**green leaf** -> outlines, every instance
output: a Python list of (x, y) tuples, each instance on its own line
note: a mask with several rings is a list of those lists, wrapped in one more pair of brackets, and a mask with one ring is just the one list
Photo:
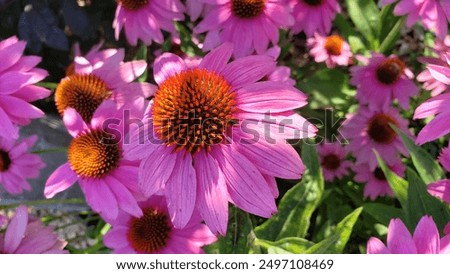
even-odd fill
[(396, 23), (390, 30), (388, 34), (382, 40), (382, 42), (379, 48), (380, 52), (386, 54), (384, 55), (388, 55), (393, 48), (394, 48), (395, 44), (399, 39), (401, 35), (401, 29), (403, 28), (406, 18), (404, 17), (400, 19), (396, 22)]
[(378, 223), (388, 226), (391, 219), (398, 218), (402, 218), (403, 214), (402, 209), (393, 207), (393, 206), (383, 204), (379, 203), (367, 203), (363, 205), (364, 211), (364, 212), (368, 214), (375, 219)]
[(192, 31), (182, 24), (178, 22), (175, 22), (175, 26), (177, 31), (180, 35), (181, 44), (180, 46), (182, 51), (188, 55), (193, 56), (203, 56), (204, 54), (192, 40)]
[(354, 28), (349, 22), (349, 21), (340, 14), (337, 14), (334, 23), (339, 30), (341, 34), (348, 42), (353, 53), (363, 53), (366, 48), (361, 38)]
[(335, 230), (333, 234), (329, 237), (316, 244), (309, 248), (304, 252), (307, 254), (323, 254), (338, 253), (342, 253), (349, 239), (352, 232), (354, 226), (358, 218), (361, 213), (363, 208), (361, 207), (355, 210), (347, 216), (337, 225)]
[(444, 173), (442, 169), (435, 159), (422, 148), (418, 146), (403, 132), (393, 125), (391, 126), (396, 132), (399, 136), (407, 149), (410, 153), (413, 163), (415, 167), (423, 181), (427, 184), (440, 180), (444, 177)]
[(320, 165), (319, 158), (316, 151), (315, 146), (304, 144), (302, 148), (302, 158), (307, 168), (306, 172), (303, 176), (302, 182), (296, 185), (287, 192), (281, 200), (278, 209), (278, 213), (255, 229), (255, 233), (259, 239), (275, 241), (288, 237), (297, 237), (302, 238), (306, 236), (310, 223), (310, 219), (312, 214), (317, 207), (321, 199), (324, 189), (324, 182)]
[(367, 40), (371, 45), (372, 49), (376, 49), (378, 45), (377, 44), (377, 39), (379, 35), (379, 25), (380, 17), (379, 10), (374, 0), (357, 0), (359, 1), (351, 0), (346, 0), (347, 8), (351, 19), (356, 27)]
[(389, 185), (393, 191), (395, 196), (399, 201), (403, 208), (405, 208), (407, 204), (408, 188), (408, 182), (390, 170), (377, 151), (373, 151), (376, 155), (379, 165), (383, 172), (389, 184)]
[(234, 207), (230, 207), (229, 212), (229, 222), (226, 237), (220, 237), (217, 242), (204, 248), (206, 253), (221, 254), (245, 254), (249, 252), (249, 236), (252, 232), (253, 226), (248, 213), (242, 211)]
[[(143, 60), (147, 62), (147, 46), (143, 44), (139, 47), (135, 60)], [(138, 82), (145, 82), (147, 81), (148, 73), (148, 67), (140, 77), (137, 78)]]
[(341, 105), (348, 103), (347, 94), (352, 94), (352, 90), (349, 89), (348, 79), (348, 75), (341, 70), (333, 69), (323, 69), (316, 72), (316, 73), (309, 77), (303, 79), (297, 83), (300, 90), (301, 90), (309, 94), (311, 99), (310, 106), (312, 109), (316, 109), (331, 106)]
[(301, 254), (305, 252), (309, 248), (314, 245), (314, 243), (302, 238), (290, 237), (289, 238), (285, 238), (275, 242), (258, 239), (255, 240), (254, 244), (260, 247), (264, 251), (270, 254)]
[(407, 224), (411, 231), (413, 231), (420, 219), (425, 215), (431, 215), (440, 231), (441, 232), (450, 219), (450, 213), (447, 206), (445, 204), (428, 193), (425, 184), (415, 171), (408, 167), (407, 172), (407, 177), (409, 182), (407, 203), (405, 209), (406, 218)]

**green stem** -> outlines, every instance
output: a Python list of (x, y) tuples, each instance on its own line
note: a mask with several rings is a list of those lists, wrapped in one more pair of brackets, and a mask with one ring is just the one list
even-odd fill
[(8, 209), (15, 208), (21, 205), (31, 206), (44, 205), (65, 204), (77, 204), (84, 205), (86, 204), (84, 200), (80, 198), (72, 198), (70, 199), (59, 199), (43, 200), (27, 201), (23, 201), (23, 202), (4, 205), (0, 205), (0, 210), (4, 209)]
[(63, 147), (59, 148), (52, 148), (50, 149), (36, 150), (31, 153), (38, 154), (42, 154), (49, 153), (60, 152), (67, 153), (67, 149), (66, 147)]
[(47, 82), (40, 82), (35, 85), (39, 86), (53, 90), (57, 88), (56, 87), (59, 85), (57, 83)]

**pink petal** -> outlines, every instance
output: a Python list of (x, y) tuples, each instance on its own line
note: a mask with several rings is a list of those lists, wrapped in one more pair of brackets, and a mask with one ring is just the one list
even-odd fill
[(389, 250), (390, 250), (392, 254), (417, 254), (417, 250), (414, 242), (412, 237), (410, 233), (404, 224), (400, 219), (394, 219), (389, 223), (387, 242), (387, 246)]
[(9, 71), (2, 74), (0, 74), (0, 94), (5, 95), (7, 95), (12, 93), (27, 85), (29, 80), (33, 79), (33, 75), (15, 71)]
[(184, 228), (189, 221), (192, 215), (196, 202), (197, 183), (195, 176), (195, 171), (192, 165), (192, 159), (190, 155), (184, 155), (179, 152), (173, 171), (166, 184), (165, 194), (167, 199), (167, 207), (171, 217), (172, 222), (176, 228)]
[(69, 163), (66, 163), (55, 170), (50, 176), (47, 181), (45, 185), (44, 194), (47, 199), (51, 198), (58, 193), (65, 190), (71, 186), (77, 181), (78, 177), (76, 173), (72, 170)]
[(238, 108), (251, 112), (259, 112), (263, 113), (268, 111), (281, 112), (299, 108), (307, 104), (306, 97), (305, 95), (295, 88), (286, 84), (275, 82), (259, 82), (245, 86), (236, 92), (236, 99), (238, 102)]
[(178, 56), (174, 54), (170, 53), (164, 53), (157, 58), (156, 58), (153, 69), (154, 71), (154, 78), (158, 85), (160, 85), (168, 78), (186, 69), (185, 61)]
[(238, 59), (228, 64), (224, 69), (221, 74), (225, 77), (234, 88), (238, 89), (247, 84), (254, 83), (260, 80), (271, 72), (275, 69), (275, 62), (271, 57), (267, 56), (250, 56)]
[(82, 132), (88, 130), (88, 127), (80, 115), (75, 109), (71, 108), (68, 108), (64, 110), (63, 120), (66, 127), (70, 135), (71, 134), (74, 138)]
[(28, 215), (27, 208), (22, 205), (17, 208), (14, 216), (9, 224), (5, 233), (4, 242), (4, 248), (3, 248), (6, 253), (14, 253), (20, 244), (24, 236), (27, 227), (28, 219)]
[(427, 185), (427, 189), (430, 194), (431, 195), (437, 197), (450, 204), (450, 180), (448, 179), (444, 179), (446, 180), (441, 180)]
[(414, 232), (413, 238), (417, 249), (417, 253), (422, 254), (438, 254), (440, 251), (440, 238), (438, 229), (435, 223), (432, 218), (433, 217), (427, 216), (423, 216), (419, 222)]
[(79, 183), (85, 195), (87, 203), (91, 206), (93, 210), (97, 212), (104, 218), (110, 222), (115, 219), (118, 215), (118, 203), (116, 198), (112, 192), (109, 185), (102, 179), (91, 179), (83, 178)]
[(17, 127), (14, 126), (9, 117), (3, 110), (0, 106), (0, 121), (2, 121), (0, 124), (0, 136), (2, 136), (6, 138), (10, 138), (17, 139), (19, 136)]
[(215, 71), (216, 73), (220, 73), (224, 68), (228, 62), (231, 57), (233, 50), (233, 45), (230, 43), (225, 43), (213, 50), (204, 57), (199, 66), (199, 68), (204, 68), (208, 70), (209, 71)]
[(417, 145), (421, 145), (425, 143), (436, 139), (450, 132), (450, 111), (448, 111), (439, 115), (438, 115), (430, 122), (420, 131), (416, 140)]
[(149, 197), (154, 194), (162, 190), (164, 186), (167, 182), (174, 168), (176, 160), (176, 154), (171, 152), (171, 148), (167, 148), (161, 145), (157, 147), (149, 157), (143, 160), (140, 165), (139, 170), (139, 187), (145, 197)]
[(225, 180), (222, 173), (219, 169), (218, 164), (210, 155), (200, 151), (194, 158), (198, 185), (197, 194), (197, 207), (202, 217), (213, 233), (219, 232), (222, 236), (226, 234), (228, 219), (228, 193), (226, 187)]
[(260, 171), (243, 155), (228, 145), (224, 145), (220, 147), (222, 154), (216, 150), (213, 156), (218, 162), (225, 177), (229, 194), (232, 202), (242, 209), (256, 215), (268, 218), (277, 211), (275, 202), (271, 191)]
[(132, 215), (136, 217), (141, 217), (143, 214), (141, 209), (138, 204), (136, 200), (127, 188), (123, 186), (124, 185), (112, 176), (105, 179), (105, 180), (116, 199), (119, 206), (119, 208)]
[(371, 237), (368, 242), (367, 245), (367, 254), (389, 254), (390, 252), (386, 247), (382, 241), (377, 238), (373, 237)]

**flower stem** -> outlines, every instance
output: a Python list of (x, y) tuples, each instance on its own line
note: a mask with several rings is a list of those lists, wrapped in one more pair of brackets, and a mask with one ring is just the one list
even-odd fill
[(44, 205), (65, 204), (78, 204), (82, 205), (86, 204), (84, 200), (85, 199), (77, 198), (73, 198), (69, 199), (58, 199), (44, 200), (24, 201), (19, 203), (15, 203), (4, 205), (0, 205), (0, 210), (5, 209), (9, 209), (17, 207), (21, 205), (31, 206)]

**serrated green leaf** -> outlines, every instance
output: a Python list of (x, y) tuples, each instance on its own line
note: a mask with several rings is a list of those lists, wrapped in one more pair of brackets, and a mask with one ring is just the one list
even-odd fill
[(363, 204), (364, 212), (368, 214), (377, 221), (377, 222), (386, 226), (388, 226), (391, 219), (396, 218), (403, 218), (403, 214), (402, 209), (393, 207), (393, 206), (383, 204), (379, 203), (365, 203), (367, 204)]
[(273, 241), (288, 237), (297, 237), (301, 238), (305, 237), (310, 224), (310, 217), (320, 202), (324, 188), (324, 182), (320, 165), (319, 158), (316, 151), (315, 146), (304, 144), (302, 148), (302, 158), (307, 169), (306, 173), (303, 176), (302, 182), (296, 185), (287, 192), (281, 200), (278, 209), (278, 213), (255, 229), (255, 233), (259, 239), (263, 239)]
[(234, 207), (230, 207), (229, 212), (229, 219), (227, 233), (225, 237), (220, 237), (217, 242), (204, 248), (205, 252), (209, 253), (218, 254), (245, 254), (249, 252), (249, 234), (252, 232), (253, 226), (248, 213), (242, 211)]
[(307, 254), (323, 254), (338, 253), (342, 253), (349, 239), (352, 232), (353, 228), (361, 213), (363, 208), (361, 207), (355, 210), (347, 216), (337, 225), (335, 230), (333, 234), (329, 237), (316, 244), (309, 248), (304, 252)]
[(407, 204), (408, 188), (408, 182), (390, 170), (377, 151), (373, 151), (376, 155), (379, 165), (383, 172), (388, 182), (390, 187), (393, 191), (395, 196), (399, 201), (402, 206), (402, 208), (405, 208)]
[(356, 27), (367, 40), (371, 45), (372, 49), (376, 49), (378, 45), (377, 44), (377, 39), (379, 35), (379, 31), (380, 12), (374, 0), (346, 0), (347, 8), (349, 14), (352, 21)]
[(403, 132), (393, 125), (390, 125), (396, 132), (411, 155), (412, 161), (418, 173), (422, 179), (426, 184), (440, 180), (444, 177), (444, 173), (442, 169), (435, 159), (430, 155), (422, 148), (418, 146)]
[(450, 213), (447, 206), (442, 202), (429, 194), (427, 191), (425, 184), (415, 171), (408, 167), (407, 172), (408, 183), (409, 182), (407, 203), (405, 208), (406, 222), (411, 231), (413, 231), (420, 219), (425, 215), (431, 215), (440, 231), (441, 232), (450, 219)]

